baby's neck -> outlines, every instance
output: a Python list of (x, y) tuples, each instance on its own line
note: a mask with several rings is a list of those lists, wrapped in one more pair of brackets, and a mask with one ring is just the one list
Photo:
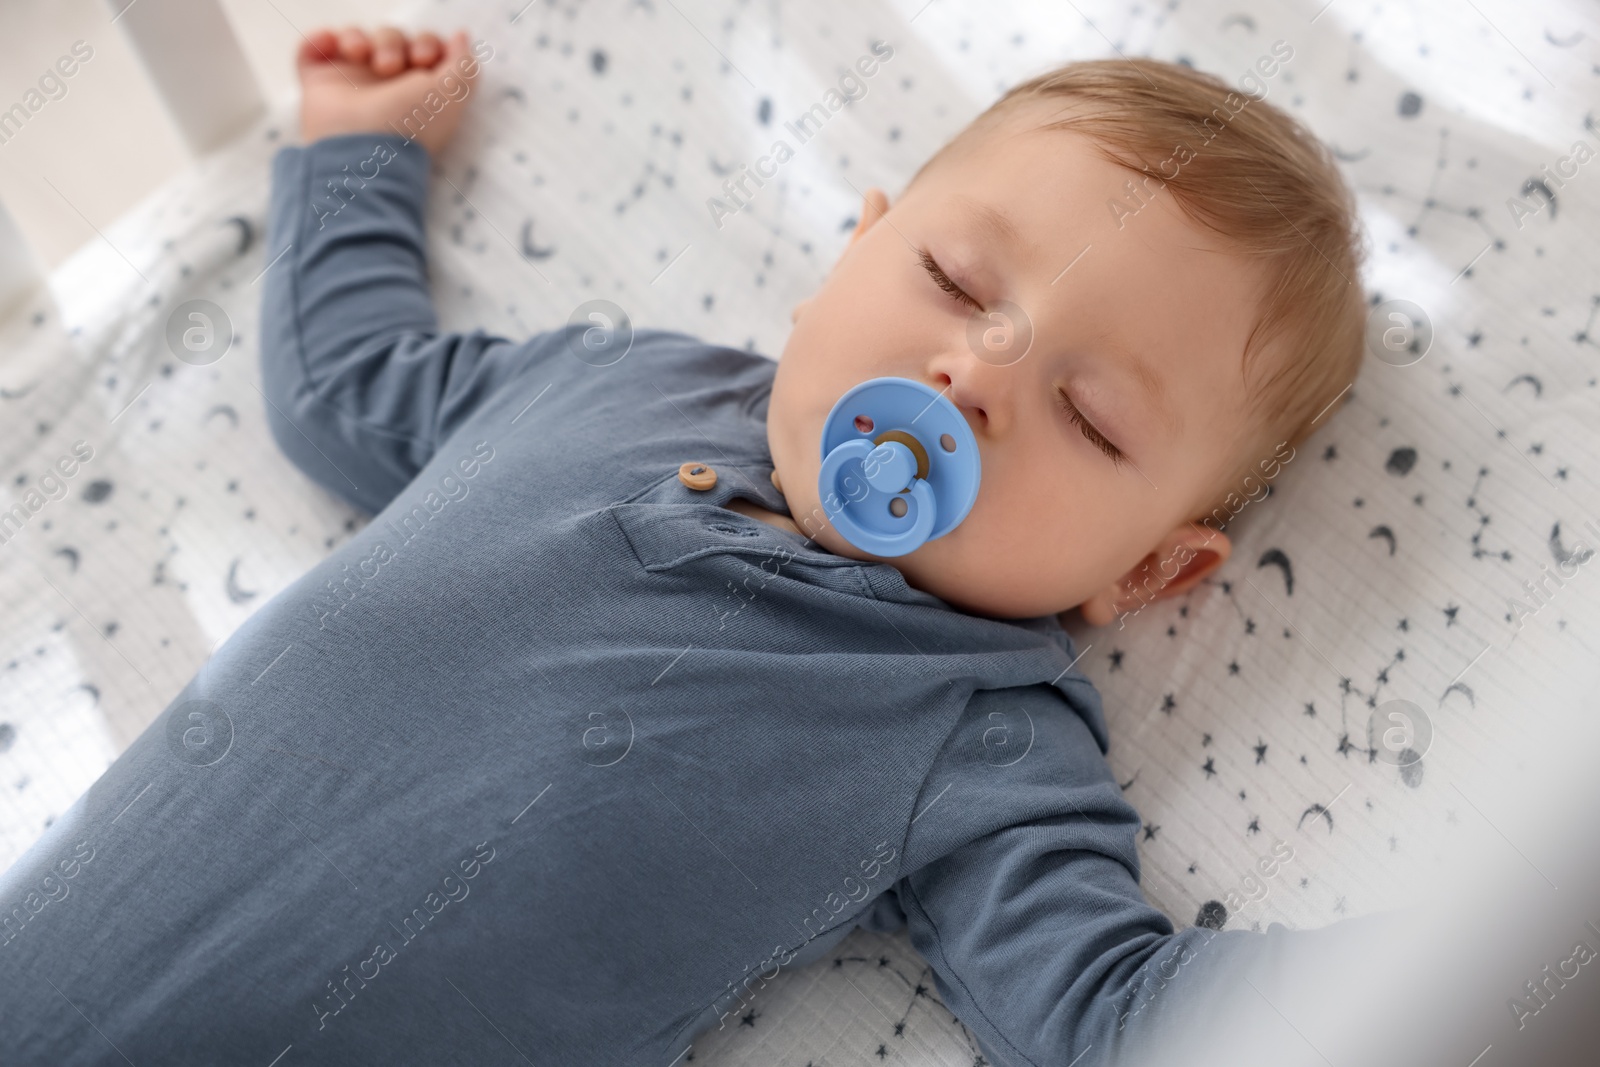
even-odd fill
[(772, 512), (747, 499), (740, 497), (732, 497), (724, 506), (745, 515), (752, 517), (786, 531), (791, 532), (804, 539), (810, 539), (790, 517)]

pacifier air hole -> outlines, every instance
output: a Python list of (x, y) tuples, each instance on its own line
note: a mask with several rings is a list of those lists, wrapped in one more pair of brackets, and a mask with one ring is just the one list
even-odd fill
[(872, 419), (865, 415), (856, 415), (852, 423), (858, 431), (862, 433), (871, 433), (874, 428), (874, 423)]
[(897, 518), (903, 518), (906, 514), (909, 507), (903, 496), (897, 495), (889, 501), (888, 508), (891, 514)]
[(957, 447), (954, 438), (948, 432), (940, 435), (939, 442), (942, 449), (946, 452), (955, 452)]

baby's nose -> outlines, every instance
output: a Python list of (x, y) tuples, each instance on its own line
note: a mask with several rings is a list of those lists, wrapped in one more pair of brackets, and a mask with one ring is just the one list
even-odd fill
[(989, 428), (990, 414), (983, 401), (987, 398), (970, 376), (964, 374), (958, 378), (944, 372), (939, 372), (934, 375), (933, 387), (939, 390), (942, 396), (951, 402), (966, 420), (975, 433), (981, 433)]

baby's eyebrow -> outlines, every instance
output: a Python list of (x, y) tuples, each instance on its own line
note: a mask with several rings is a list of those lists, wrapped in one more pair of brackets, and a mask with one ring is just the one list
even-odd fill
[(972, 197), (958, 194), (955, 198), (978, 227), (997, 243), (1002, 244), (1017, 245), (1023, 243), (1020, 231), (1008, 216), (999, 210)]
[(1161, 420), (1172, 436), (1178, 436), (1182, 428), (1182, 414), (1172, 406), (1162, 378), (1136, 352), (1117, 340), (1110, 340), (1108, 346), (1118, 359), (1118, 363), (1141, 387), (1155, 413)]

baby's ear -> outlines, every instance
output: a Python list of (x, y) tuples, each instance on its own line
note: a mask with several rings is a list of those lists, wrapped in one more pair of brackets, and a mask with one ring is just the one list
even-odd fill
[[(861, 211), (851, 237), (841, 254), (841, 258), (855, 242), (887, 212), (889, 205), (887, 194), (881, 189), (873, 187), (867, 190), (864, 197)], [(796, 323), (809, 304), (811, 298), (806, 298), (797, 304), (791, 311), (791, 323)]]
[(889, 210), (889, 200), (886, 193), (881, 188), (871, 187), (866, 191), (857, 224), (848, 243), (852, 244), (858, 239)]
[(1124, 615), (1137, 612), (1154, 601), (1184, 592), (1218, 569), (1231, 555), (1231, 543), (1225, 534), (1189, 522), (1172, 531), (1132, 569), (1110, 586), (1085, 601), (1080, 607), (1084, 620), (1094, 626), (1104, 626)]

